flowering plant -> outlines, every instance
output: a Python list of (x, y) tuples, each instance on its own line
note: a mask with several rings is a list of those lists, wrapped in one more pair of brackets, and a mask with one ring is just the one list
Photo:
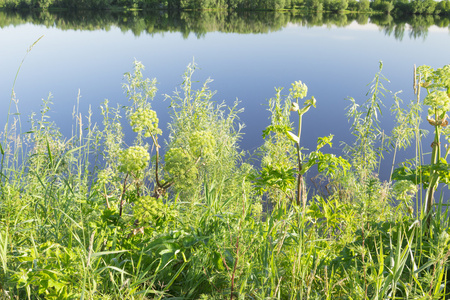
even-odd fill
[(139, 108), (130, 115), (130, 124), (135, 132), (145, 131), (144, 137), (149, 137), (152, 135), (160, 134), (162, 133), (158, 126), (159, 120), (155, 111), (147, 108)]
[(140, 146), (133, 146), (123, 151), (122, 151), (119, 157), (119, 161), (120, 165), (119, 170), (125, 173), (137, 173), (145, 169), (148, 165), (150, 158), (149, 154), (144, 147)]
[(216, 141), (212, 132), (207, 130), (200, 130), (202, 131), (197, 131), (193, 133), (190, 137), (189, 142), (189, 146), (194, 157), (198, 157), (203, 156), (207, 157), (213, 154), (216, 145)]

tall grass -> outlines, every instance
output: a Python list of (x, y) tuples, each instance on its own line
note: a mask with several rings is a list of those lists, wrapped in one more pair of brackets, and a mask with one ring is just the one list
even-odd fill
[[(152, 101), (157, 101), (156, 80), (145, 79), (143, 64), (135, 62), (133, 71), (126, 74), (125, 94), (130, 101), (129, 106), (112, 108), (106, 100), (101, 107), (102, 124), (93, 124), (95, 109), (84, 116), (75, 109), (73, 135), (65, 138), (47, 116), (52, 97), (43, 102), (40, 115), (31, 117), (31, 130), (24, 134), (12, 113), (2, 137), (0, 221), (0, 298), (5, 299), (367, 299), (440, 299), (448, 297), (449, 209), (442, 195), (429, 211), (412, 202), (424, 203), (419, 192), (426, 181), (415, 181), (405, 173), (407, 163), (392, 173), (405, 176), (395, 182), (381, 182), (377, 175), (384, 153), (406, 148), (416, 137), (416, 148), (421, 149), (421, 96), (405, 107), (395, 93), (393, 112), (398, 122), (390, 137), (383, 135), (381, 122), (382, 100), (391, 94), (381, 83), (386, 83), (381, 66), (364, 101), (353, 100), (348, 114), (356, 140), (348, 145), (345, 158), (326, 153), (326, 146), (331, 145), (332, 137), (318, 137), (317, 149), (308, 153), (300, 147), (300, 126), (291, 123), (289, 116), (291, 107), (301, 109), (294, 89), (285, 97), (279, 88), (269, 103), (272, 123), (265, 132), (265, 143), (256, 153), (261, 156), (261, 167), (244, 163), (239, 141), (244, 138), (238, 119), (241, 110), (238, 103), (232, 107), (215, 103), (207, 82), (197, 85), (194, 80), (196, 65), (191, 63), (186, 69), (180, 91), (166, 97), (170, 100), (172, 120), (168, 128), (160, 128), (156, 112), (152, 110)], [(296, 178), (314, 166), (318, 167), (325, 186), (316, 190), (302, 182), (302, 191), (298, 190)], [(123, 129), (127, 122), (135, 131), (133, 145), (125, 145)], [(424, 178), (428, 175), (420, 171), (423, 158), (417, 157), (410, 173)], [(446, 183), (442, 170), (446, 166), (442, 160), (434, 168), (442, 183)], [(167, 145), (160, 143), (158, 136), (166, 129), (168, 133)], [(296, 198), (303, 191), (304, 204)], [(450, 78), (441, 72), (444, 83)], [(309, 125), (305, 117), (303, 130)]]

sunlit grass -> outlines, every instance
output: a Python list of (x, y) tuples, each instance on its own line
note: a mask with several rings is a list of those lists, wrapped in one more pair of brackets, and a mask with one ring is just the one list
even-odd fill
[[(238, 122), (239, 102), (232, 108), (214, 102), (208, 83), (197, 85), (193, 80), (196, 64), (190, 64), (185, 72), (181, 89), (170, 96), (172, 121), (167, 129), (158, 127), (157, 111), (152, 111), (152, 101), (156, 101), (156, 80), (144, 78), (142, 64), (135, 62), (133, 71), (126, 74), (125, 91), (130, 102), (128, 106), (113, 108), (105, 101), (101, 106), (102, 124), (92, 123), (95, 109), (86, 116), (74, 113), (74, 136), (64, 137), (47, 115), (52, 98), (44, 101), (40, 114), (31, 118), (31, 131), (21, 132), (18, 116), (9, 111), (10, 118), (1, 139), (0, 262), (0, 299), (309, 299), (441, 299), (448, 296), (447, 279), (450, 244), (448, 208), (442, 196), (422, 210), (421, 186), (408, 177), (395, 182), (381, 182), (377, 175), (384, 153), (414, 144), (420, 150), (421, 132), (420, 96), (405, 108), (397, 97), (393, 111), (399, 122), (393, 130), (392, 139), (381, 133), (380, 106), (389, 93), (385, 87), (381, 67), (370, 87), (367, 101), (353, 100), (348, 114), (355, 140), (347, 145), (346, 157), (335, 157), (325, 151), (332, 137), (318, 137), (318, 149), (308, 152), (300, 148), (300, 129), (289, 122), (290, 108), (297, 112), (306, 106), (299, 105), (298, 82), (287, 97), (278, 92), (268, 105), (273, 117), (261, 147), (254, 155), (261, 155), (261, 167), (243, 162), (245, 156), (238, 146), (243, 137)], [(320, 190), (314, 191), (306, 182), (300, 191), (297, 179), (312, 166), (318, 166), (324, 183)], [(435, 71), (436, 90), (442, 90), (449, 79), (445, 68)], [(443, 160), (435, 161), (431, 169), (445, 184), (445, 177), (437, 171), (447, 167)], [(132, 145), (125, 145), (123, 129), (128, 123), (133, 128)], [(169, 131), (167, 144), (159, 143), (158, 134)], [(447, 138), (444, 123), (435, 124), (442, 136)], [(419, 171), (422, 161), (418, 150), (416, 165), (410, 164)], [(298, 198), (302, 191), (308, 196), (303, 204)], [(306, 130), (310, 124), (304, 123), (301, 130)]]

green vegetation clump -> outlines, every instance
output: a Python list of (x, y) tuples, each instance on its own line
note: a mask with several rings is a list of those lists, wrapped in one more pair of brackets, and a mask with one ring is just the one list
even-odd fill
[[(309, 95), (306, 83), (295, 81), (286, 96), (280, 87), (269, 101), (270, 123), (263, 133), (262, 145), (255, 154), (260, 157), (260, 166), (248, 164), (238, 144), (244, 137), (237, 122), (240, 111), (238, 102), (232, 107), (215, 103), (207, 82), (197, 88), (193, 79), (195, 64), (190, 64), (185, 72), (180, 90), (169, 96), (172, 120), (168, 127), (168, 142), (161, 146), (157, 137), (166, 129), (159, 128), (157, 112), (152, 109), (152, 101), (157, 101), (156, 79), (146, 79), (143, 74), (144, 66), (135, 61), (133, 72), (126, 74), (125, 92), (130, 102), (128, 106), (111, 108), (106, 100), (101, 107), (103, 123), (95, 126), (90, 120), (82, 125), (83, 118), (77, 113), (75, 134), (67, 140), (47, 115), (51, 100), (44, 101), (40, 117), (32, 116), (30, 131), (22, 132), (19, 116), (10, 111), (0, 142), (0, 299), (282, 299), (443, 299), (449, 297), (450, 215), (443, 196), (436, 199), (437, 186), (449, 184), (447, 156), (450, 151), (440, 140), (450, 138), (447, 116), (450, 106), (450, 66), (434, 69), (424, 66), (418, 68), (415, 77), (416, 98), (405, 107), (395, 93), (391, 110), (398, 122), (388, 137), (381, 128), (382, 101), (389, 92), (385, 87), (386, 79), (379, 70), (371, 84), (366, 101), (351, 99), (347, 114), (355, 140), (345, 146), (345, 156), (337, 156), (327, 152), (334, 136), (318, 137), (316, 150), (302, 148), (301, 133), (311, 127), (307, 111), (321, 105), (321, 100)], [(422, 151), (423, 131), (422, 105), (429, 106), (426, 124), (435, 131), (430, 164), (425, 165)], [(392, 180), (383, 183), (377, 175), (384, 154), (389, 151), (394, 153)], [(417, 155), (394, 170), (396, 151), (412, 145)], [(132, 145), (126, 147), (122, 126), (134, 128)], [(319, 170), (312, 187), (305, 179), (311, 169)], [(299, 120), (295, 124), (290, 121), (293, 114)], [(420, 91), (426, 89), (427, 95), (420, 97)]]

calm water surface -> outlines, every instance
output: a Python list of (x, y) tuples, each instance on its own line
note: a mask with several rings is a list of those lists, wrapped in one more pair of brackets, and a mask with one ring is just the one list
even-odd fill
[[(30, 45), (41, 36), (44, 36), (27, 55), (19, 73), (15, 88), (21, 114), (26, 116), (39, 111), (42, 98), (47, 98), (49, 93), (53, 94), (52, 118), (68, 137), (71, 133), (73, 108), (80, 90), (80, 107), (83, 112), (87, 112), (89, 105), (94, 110), (94, 118), (100, 118), (99, 106), (104, 99), (109, 99), (111, 103), (127, 103), (122, 88), (123, 74), (132, 70), (133, 59), (141, 61), (146, 67), (145, 76), (157, 78), (159, 91), (153, 106), (160, 118), (160, 127), (164, 130), (168, 121), (169, 103), (164, 101), (164, 94), (171, 94), (182, 81), (181, 76), (187, 65), (194, 60), (199, 67), (194, 76), (200, 83), (210, 77), (214, 80), (209, 87), (218, 92), (213, 98), (218, 102), (225, 101), (231, 105), (237, 98), (245, 110), (240, 121), (246, 125), (242, 148), (252, 151), (262, 144), (261, 132), (268, 123), (269, 115), (264, 104), (275, 95), (275, 87), (285, 87), (286, 94), (292, 82), (300, 79), (309, 86), (308, 96), (314, 95), (317, 100), (317, 108), (310, 111), (304, 118), (302, 138), (307, 148), (314, 148), (318, 136), (335, 134), (334, 153), (340, 153), (340, 141), (350, 141), (349, 124), (345, 116), (345, 109), (348, 105), (347, 96), (362, 101), (366, 100), (367, 85), (378, 70), (379, 60), (384, 62), (383, 74), (392, 82), (384, 85), (392, 91), (404, 90), (400, 97), (406, 102), (413, 99), (412, 86), (412, 66), (426, 64), (436, 68), (450, 63), (450, 36), (448, 28), (429, 27), (427, 34), (416, 38), (410, 37), (407, 25), (403, 39), (396, 38), (373, 24), (360, 25), (355, 21), (343, 27), (331, 26), (307, 26), (291, 23), (263, 33), (229, 33), (221, 31), (210, 31), (200, 35), (182, 33), (176, 30), (154, 33), (140, 32), (137, 36), (130, 30), (113, 26), (91, 30), (60, 29), (55, 26), (24, 23), (17, 25), (4, 25), (0, 30), (0, 122), (4, 124), (15, 74)], [(388, 131), (394, 121), (387, 112), (382, 118)], [(392, 96), (385, 99), (387, 108), (392, 104)], [(390, 169), (390, 162), (386, 162), (386, 169)]]

